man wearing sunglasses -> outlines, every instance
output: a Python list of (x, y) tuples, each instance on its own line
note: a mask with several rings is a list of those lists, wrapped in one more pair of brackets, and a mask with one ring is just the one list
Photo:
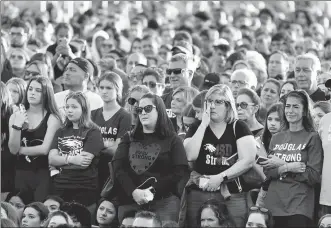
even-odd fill
[(195, 64), (193, 58), (193, 56), (188, 54), (178, 53), (180, 54), (173, 55), (171, 59), (168, 67), (166, 70), (166, 76), (169, 77), (169, 80), (171, 88), (169, 92), (168, 93), (163, 95), (162, 98), (165, 104), (169, 118), (174, 117), (174, 116), (171, 111), (171, 108), (172, 94), (175, 89), (181, 86), (191, 86), (191, 84), (193, 76), (195, 69)]
[(238, 95), (239, 90), (242, 88), (247, 88), (255, 90), (257, 86), (257, 78), (255, 74), (252, 70), (248, 69), (240, 69), (235, 71), (234, 71), (231, 76), (231, 82), (230, 87), (234, 97), (236, 99)]
[(165, 79), (164, 75), (153, 69), (149, 68), (142, 73), (142, 84), (148, 87), (151, 91), (153, 93), (161, 97), (163, 93), (165, 86)]

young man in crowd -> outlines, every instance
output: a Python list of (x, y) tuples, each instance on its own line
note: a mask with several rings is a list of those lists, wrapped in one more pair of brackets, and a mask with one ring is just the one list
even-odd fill
[(33, 51), (27, 48), (28, 41), (30, 37), (29, 36), (29, 30), (28, 26), (24, 22), (20, 20), (17, 20), (13, 22), (10, 27), (10, 33), (9, 31), (10, 37), (10, 43), (12, 48), (22, 48), (27, 52), (30, 57), (34, 54), (35, 54)]
[(90, 80), (93, 70), (92, 65), (86, 59), (82, 58), (76, 58), (71, 60), (65, 69), (63, 76), (63, 81), (64, 85), (69, 89), (55, 94), (55, 100), (59, 109), (64, 118), (65, 100), (67, 95), (71, 92), (75, 92), (80, 91), (84, 93), (88, 100), (90, 104), (91, 111), (99, 108), (103, 106), (103, 102), (100, 96), (97, 94), (88, 90), (87, 89), (87, 85)]

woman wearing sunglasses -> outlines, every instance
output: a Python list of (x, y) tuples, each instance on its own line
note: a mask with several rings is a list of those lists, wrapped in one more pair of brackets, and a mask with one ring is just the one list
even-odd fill
[(256, 113), (258, 112), (260, 105), (260, 99), (254, 90), (247, 88), (241, 88), (238, 93), (236, 106), (238, 114), (238, 118), (243, 121), (247, 124), (251, 132), (253, 133), (254, 137), (257, 137), (262, 134), (263, 126), (256, 118)]
[(268, 209), (261, 207), (254, 206), (250, 208), (248, 217), (246, 225), (246, 228), (253, 228), (251, 227), (258, 228), (273, 228), (274, 223), (273, 218), (271, 213)]
[[(253, 166), (255, 157), (257, 152), (256, 143), (254, 138), (246, 123), (240, 120), (237, 121), (237, 112), (234, 99), (231, 91), (228, 86), (219, 84), (210, 88), (205, 97), (205, 105), (201, 123), (193, 124), (188, 130), (184, 144), (189, 162), (195, 162), (194, 172), (201, 177), (186, 188), (188, 191), (186, 199), (187, 203), (187, 211), (186, 216), (189, 227), (197, 227), (195, 217), (201, 204), (207, 200), (212, 198), (225, 203), (228, 208), (230, 216), (235, 223), (237, 227), (243, 227), (245, 223), (250, 201), (248, 191), (250, 190), (241, 175)], [(222, 189), (227, 189), (231, 196), (229, 200), (225, 201), (226, 195), (223, 194)], [(239, 159), (233, 157), (238, 152)], [(185, 211), (181, 214), (185, 215)]]
[(161, 97), (165, 88), (165, 79), (164, 75), (153, 69), (149, 68), (142, 73), (142, 84), (148, 87), (151, 91), (153, 93)]
[(271, 211), (274, 216), (276, 227), (307, 227), (311, 224), (314, 212), (315, 192), (314, 186), (320, 182), (322, 169), (323, 157), (323, 152), (321, 140), (318, 134), (315, 130), (315, 127), (312, 115), (309, 95), (304, 91), (292, 91), (286, 96), (284, 109), (285, 117), (284, 121), (285, 125), (284, 130), (274, 135), (271, 140), (269, 147), (269, 155), (267, 160), (260, 163), (263, 167), (267, 177), (271, 180), (265, 200), (266, 207)]
[(131, 115), (123, 108), (118, 104), (121, 102), (123, 85), (120, 76), (112, 72), (108, 71), (101, 76), (98, 83), (99, 93), (104, 103), (104, 106), (98, 109), (92, 111), (91, 116), (92, 121), (98, 125), (101, 131), (103, 139), (104, 145), (104, 149), (101, 151), (99, 163), (98, 167), (99, 171), (99, 186), (100, 190), (101, 190), (110, 174), (108, 164), (112, 159), (122, 136), (130, 129), (131, 125)]
[(13, 48), (8, 51), (7, 55), (12, 68), (13, 75), (16, 77), (23, 78), (24, 73), (24, 69), (30, 58), (28, 54), (24, 49), (20, 48)]
[(34, 200), (41, 201), (48, 195), (49, 175), (48, 155), (55, 132), (61, 127), (61, 120), (59, 112), (55, 102), (53, 88), (50, 80), (45, 77), (34, 77), (29, 81), (22, 106), (20, 104), (20, 111), (15, 112), (10, 118), (9, 123), (10, 132), (8, 146), (11, 153), (17, 156), (15, 183), (15, 188), (20, 190), (29, 189), (34, 193)]
[(137, 122), (138, 115), (136, 111), (136, 107), (138, 106), (138, 103), (142, 96), (150, 92), (149, 88), (147, 86), (141, 85), (138, 85), (131, 87), (128, 93), (128, 97), (126, 105), (126, 110), (131, 113), (131, 128), (133, 129)]
[(182, 141), (176, 134), (169, 118), (168, 118), (165, 106), (161, 98), (154, 94), (148, 93), (141, 98), (136, 109), (138, 115), (137, 124), (134, 130), (126, 134), (122, 139), (118, 147), (112, 162), (115, 176), (115, 188), (117, 188), (119, 205), (118, 212), (120, 224), (126, 211), (146, 209), (154, 211), (161, 217), (162, 221), (169, 220), (175, 221), (178, 219), (179, 205), (179, 201), (186, 179), (184, 178), (187, 174), (188, 164)]

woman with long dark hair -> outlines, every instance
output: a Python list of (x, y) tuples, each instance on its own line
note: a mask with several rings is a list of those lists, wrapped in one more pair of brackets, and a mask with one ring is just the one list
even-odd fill
[(105, 228), (110, 227), (108, 228), (115, 227), (113, 228), (118, 227), (117, 224), (117, 213), (115, 205), (110, 200), (103, 198), (102, 197), (99, 201), (96, 214), (96, 219), (97, 223), (99, 226), (99, 228)]
[(323, 155), (322, 143), (317, 132), (315, 130), (315, 125), (312, 116), (311, 102), (309, 96), (305, 91), (300, 90), (290, 92), (286, 97), (285, 102), (284, 115), (285, 130), (273, 135), (269, 147), (269, 153), (268, 160), (260, 163), (264, 168), (266, 175), (271, 181), (265, 201), (266, 208), (270, 210), (275, 218), (275, 227), (291, 227), (295, 226), (302, 227), (308, 227), (312, 222), (314, 211), (314, 205), (315, 185), (320, 182), (322, 169)]
[(61, 120), (59, 112), (55, 102), (53, 88), (50, 80), (45, 77), (33, 77), (28, 84), (23, 103), (20, 107), (20, 111), (16, 112), (10, 116), (9, 125), (10, 132), (8, 145), (10, 152), (18, 157), (16, 167), (15, 188), (20, 190), (27, 189), (33, 190), (36, 201), (41, 201), (48, 195), (49, 173), (48, 158), (47, 158), (54, 135), (61, 125)]
[(134, 130), (125, 135), (118, 147), (112, 162), (115, 178), (115, 188), (117, 184), (117, 188), (119, 207), (118, 212), (119, 222), (121, 222), (124, 214), (129, 210), (147, 208), (156, 211), (163, 220), (177, 220), (179, 209), (179, 201), (185, 182), (185, 176), (188, 168), (188, 164), (184, 148), (180, 138), (176, 134), (169, 118), (168, 118), (165, 106), (161, 98), (154, 94), (148, 93), (141, 97), (137, 109), (138, 119)]
[(49, 163), (61, 171), (53, 177), (53, 194), (59, 196), (65, 201), (75, 201), (84, 205), (93, 213), (96, 204), (98, 175), (98, 161), (100, 152), (104, 147), (101, 133), (97, 126), (93, 123), (90, 117), (90, 109), (86, 96), (81, 92), (73, 92), (68, 95), (65, 101), (66, 104), (65, 108), (66, 116), (64, 127), (59, 129), (55, 134), (49, 155)]
[(130, 130), (131, 126), (131, 114), (119, 105), (120, 101), (121, 103), (123, 85), (122, 80), (118, 74), (108, 71), (103, 74), (100, 78), (98, 82), (99, 93), (104, 103), (103, 107), (96, 110), (92, 111), (91, 116), (92, 121), (97, 124), (101, 131), (103, 138), (104, 145), (104, 149), (101, 151), (99, 165), (99, 188), (101, 189), (105, 183), (110, 174), (108, 164), (112, 159), (121, 140), (121, 139), (126, 132)]

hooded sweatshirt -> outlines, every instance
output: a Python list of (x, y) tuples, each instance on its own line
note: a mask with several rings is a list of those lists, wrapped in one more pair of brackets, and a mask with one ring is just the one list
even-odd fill
[(97, 32), (93, 35), (92, 42), (91, 51), (92, 59), (97, 62), (101, 59), (101, 57), (97, 49), (96, 43), (96, 39), (99, 37), (103, 37), (105, 39), (109, 39), (109, 37), (108, 33), (103, 30), (101, 30)]
[(272, 137), (269, 148), (270, 153), (287, 162), (287, 163), (296, 162), (302, 162), (306, 164), (306, 170), (302, 173), (294, 173), (290, 172), (280, 177), (278, 173), (278, 168), (266, 170), (265, 171), (267, 178), (271, 178), (271, 182), (268, 191), (265, 202), (266, 207), (271, 211), (273, 216), (282, 216), (303, 215), (311, 219), (313, 218), (314, 206), (314, 188), (315, 184), (320, 182), (320, 178), (322, 169), (323, 157), (323, 152), (321, 140), (317, 132), (309, 132), (304, 129), (296, 132), (292, 132), (288, 130), (278, 133)]

